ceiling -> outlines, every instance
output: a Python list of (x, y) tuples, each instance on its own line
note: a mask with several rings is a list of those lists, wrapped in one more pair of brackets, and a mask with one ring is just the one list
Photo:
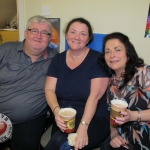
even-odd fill
[(5, 23), (8, 22), (6, 21), (11, 22), (14, 17), (15, 17), (17, 13), (17, 9), (16, 0), (0, 0), (0, 29), (6, 28), (5, 27)]

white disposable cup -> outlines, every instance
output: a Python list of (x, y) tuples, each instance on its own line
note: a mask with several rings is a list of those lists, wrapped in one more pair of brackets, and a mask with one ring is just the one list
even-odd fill
[(76, 110), (72, 108), (62, 108), (64, 109), (60, 109), (59, 114), (61, 119), (63, 120), (66, 125), (66, 130), (63, 132), (69, 133), (73, 132), (75, 128), (75, 122), (76, 114)]

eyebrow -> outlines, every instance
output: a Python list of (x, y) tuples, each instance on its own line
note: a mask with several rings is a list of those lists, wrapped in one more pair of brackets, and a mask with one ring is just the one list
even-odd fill
[[(72, 29), (69, 30), (77, 31), (78, 30)], [(87, 31), (81, 31), (79, 32), (83, 32), (87, 33)]]
[(121, 46), (117, 46), (113, 49), (119, 48), (117, 47), (124, 48)]
[(40, 31), (40, 32), (45, 31), (49, 33), (49, 31), (45, 30), (41, 30), (41, 31), (37, 28), (27, 28), (30, 29), (34, 29)]
[[(117, 47), (124, 48), (120, 46), (117, 46), (113, 49), (119, 48)], [(111, 50), (108, 48), (104, 49), (107, 50)]]

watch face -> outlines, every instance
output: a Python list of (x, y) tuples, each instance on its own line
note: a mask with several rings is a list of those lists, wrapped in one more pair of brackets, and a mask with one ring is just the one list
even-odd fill
[(2, 143), (8, 140), (8, 138), (9, 140), (12, 134), (12, 124), (9, 118), (5, 115), (1, 113), (0, 114), (0, 143)]
[(89, 126), (89, 124), (84, 121), (81, 121), (81, 124), (87, 126)]

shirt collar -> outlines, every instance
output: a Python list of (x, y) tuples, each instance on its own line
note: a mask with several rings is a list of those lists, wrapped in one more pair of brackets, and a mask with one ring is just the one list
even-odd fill
[[(21, 51), (23, 51), (25, 54), (24, 46), (25, 40), (24, 38), (23, 42), (21, 42), (18, 48), (18, 52)], [(46, 49), (43, 55), (43, 59), (46, 60), (48, 57), (48, 49)]]

